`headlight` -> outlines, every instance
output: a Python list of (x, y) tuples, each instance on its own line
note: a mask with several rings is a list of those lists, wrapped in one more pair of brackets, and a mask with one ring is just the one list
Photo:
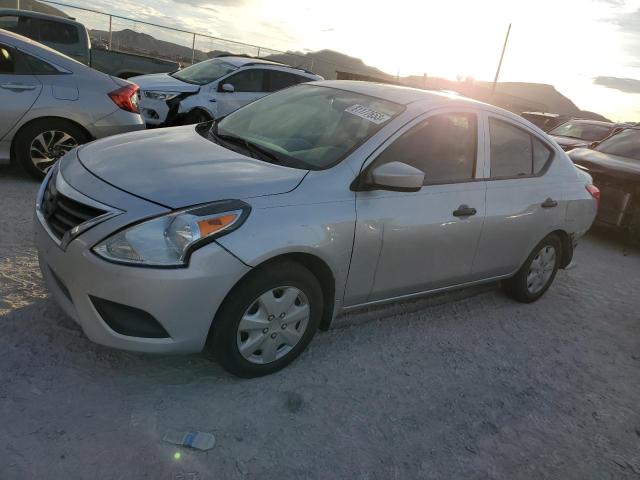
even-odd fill
[(250, 208), (245, 202), (229, 200), (170, 213), (162, 216), (133, 225), (107, 238), (93, 247), (94, 253), (107, 260), (122, 263), (149, 266), (186, 266), (192, 251), (213, 240), (238, 228), (248, 216)]
[(176, 97), (181, 93), (177, 92), (154, 91), (153, 91), (144, 91), (145, 97), (156, 100), (166, 101), (172, 99)]

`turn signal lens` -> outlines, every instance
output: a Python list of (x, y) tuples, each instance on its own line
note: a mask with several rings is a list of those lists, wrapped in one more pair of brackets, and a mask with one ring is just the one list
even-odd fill
[(197, 222), (200, 233), (201, 238), (208, 236), (217, 232), (225, 228), (234, 222), (238, 216), (238, 215), (234, 213), (232, 214), (227, 214), (219, 217), (209, 218)]

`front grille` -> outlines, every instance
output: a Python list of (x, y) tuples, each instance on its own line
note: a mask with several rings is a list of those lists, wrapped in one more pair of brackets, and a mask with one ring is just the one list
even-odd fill
[(41, 204), (41, 211), (49, 228), (59, 241), (64, 237), (64, 235), (75, 227), (87, 221), (95, 218), (107, 212), (84, 204), (83, 204), (63, 195), (55, 189), (55, 178), (52, 176), (44, 193)]

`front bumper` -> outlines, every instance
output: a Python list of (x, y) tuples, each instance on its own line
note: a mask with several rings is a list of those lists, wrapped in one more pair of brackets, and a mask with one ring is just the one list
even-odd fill
[[(35, 241), (38, 250), (40, 266), (46, 284), (53, 297), (63, 310), (80, 325), (87, 337), (97, 343), (120, 349), (159, 353), (184, 353), (197, 352), (203, 349), (213, 319), (220, 305), (229, 291), (250, 269), (216, 243), (210, 243), (192, 254), (189, 267), (165, 269), (133, 267), (107, 262), (93, 253), (91, 247), (111, 232), (129, 223), (126, 212), (120, 217), (112, 218), (74, 238), (64, 249), (53, 239), (38, 215), (34, 216)], [(152, 338), (124, 335), (113, 330), (97, 311), (91, 297), (97, 298), (139, 309), (151, 315), (168, 333), (168, 338)]]

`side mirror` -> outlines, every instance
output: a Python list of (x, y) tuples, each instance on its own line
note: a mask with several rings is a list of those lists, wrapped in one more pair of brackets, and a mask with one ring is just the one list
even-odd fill
[(219, 91), (229, 93), (234, 93), (235, 89), (235, 87), (231, 84), (227, 83), (220, 85)]
[(370, 173), (366, 182), (370, 187), (386, 190), (411, 192), (412, 191), (419, 191), (423, 185), (425, 175), (423, 171), (402, 162), (395, 161), (375, 167)]

